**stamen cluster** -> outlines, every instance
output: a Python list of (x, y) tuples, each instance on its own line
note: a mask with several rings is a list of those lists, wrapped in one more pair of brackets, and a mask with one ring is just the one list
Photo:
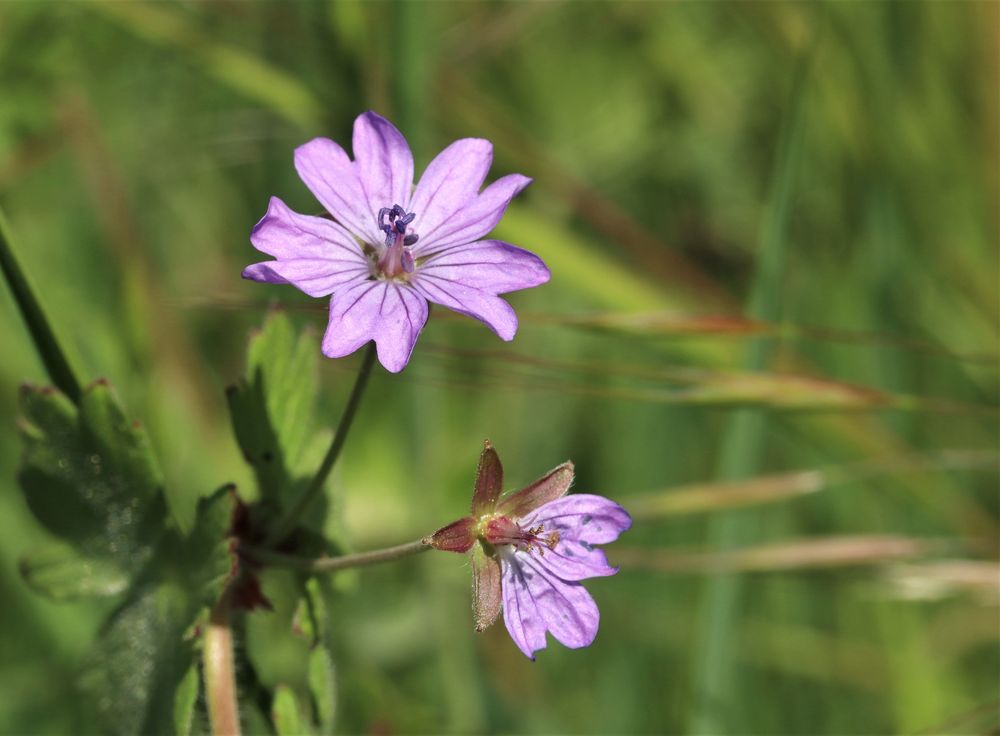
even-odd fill
[(394, 204), (392, 208), (381, 207), (378, 216), (379, 229), (386, 233), (385, 245), (390, 248), (396, 241), (400, 235), (404, 236), (403, 245), (409, 247), (418, 241), (418, 235), (414, 233), (406, 234), (407, 227), (414, 219), (416, 214), (412, 212), (408, 213), (398, 204)]

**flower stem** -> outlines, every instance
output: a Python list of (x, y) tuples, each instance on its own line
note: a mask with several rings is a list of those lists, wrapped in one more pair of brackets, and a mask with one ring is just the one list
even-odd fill
[(35, 294), (14, 255), (8, 225), (0, 211), (0, 270), (5, 278), (51, 382), (75, 403), (79, 403), (82, 393), (81, 385), (75, 375)]
[(203, 674), (211, 731), (214, 736), (240, 736), (239, 712), (237, 703), (231, 620), (230, 591), (227, 589), (219, 600), (211, 610), (204, 637), (203, 656)]
[(346, 406), (338, 424), (330, 447), (311, 483), (298, 499), (286, 516), (277, 523), (265, 541), (264, 547), (272, 547), (283, 541), (294, 529), (299, 520), (316, 497), (320, 493), (342, 449), (373, 367), (376, 355), (375, 342), (370, 342), (365, 351), (360, 368)]
[(262, 564), (317, 573), (334, 571), (386, 562), (412, 555), (432, 549), (428, 537), (422, 539), (388, 548), (334, 557), (314, 558), (307, 558), (275, 552), (265, 548), (241, 545), (239, 551), (253, 560)]

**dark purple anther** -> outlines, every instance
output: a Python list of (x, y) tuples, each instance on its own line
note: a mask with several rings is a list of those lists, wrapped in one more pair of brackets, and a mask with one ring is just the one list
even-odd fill
[(395, 203), (391, 208), (384, 207), (379, 210), (377, 220), (379, 228), (385, 233), (385, 244), (387, 248), (393, 247), (398, 237), (403, 235), (403, 245), (408, 246), (414, 244), (418, 239), (416, 234), (406, 234), (407, 226), (417, 217), (415, 212), (407, 213), (403, 207)]
[(380, 209), (378, 216), (378, 224), (380, 229), (387, 233), (390, 231), (390, 225), (385, 222), (385, 219), (388, 215), (392, 220), (392, 209), (384, 207)]

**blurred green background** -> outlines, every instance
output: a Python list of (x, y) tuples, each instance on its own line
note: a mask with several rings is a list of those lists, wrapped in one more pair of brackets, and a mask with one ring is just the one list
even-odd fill
[[(511, 297), (523, 324), (513, 344), (501, 344), (483, 325), (435, 310), (406, 371), (396, 377), (378, 369), (339, 465), (330, 522), (359, 550), (416, 538), (465, 513), (482, 438), (494, 440), (515, 489), (568, 457), (577, 462), (577, 488), (610, 496), (636, 511), (637, 524), (609, 553), (623, 571), (588, 584), (604, 617), (594, 646), (574, 652), (553, 643), (532, 664), (517, 651), (501, 625), (473, 634), (465, 559), (438, 553), (341, 576), (334, 599), (340, 730), (345, 733), (984, 733), (998, 727), (998, 349), (998, 4), (988, 2), (718, 3), (592, 2), (8, 2), (0, 4), (0, 205), (12, 224), (17, 252), (82, 377), (107, 377), (155, 438), (177, 515), (190, 518), (196, 499), (230, 480), (252, 495), (252, 481), (229, 431), (223, 389), (241, 373), (246, 338), (273, 298), (320, 334), (324, 308), (293, 290), (241, 282), (240, 268), (257, 259), (247, 235), (275, 194), (303, 213), (319, 209), (291, 166), (294, 146), (321, 134), (347, 144), (354, 116), (371, 108), (395, 121), (414, 148), (418, 170), (455, 137), (487, 137), (496, 147), (492, 178), (516, 171), (536, 178), (496, 234), (544, 257), (554, 274), (550, 285)], [(3, 733), (90, 732), (75, 686), (79, 664), (110, 602), (53, 603), (32, 593), (18, 575), (18, 557), (48, 542), (17, 490), (16, 388), (46, 378), (8, 291), (0, 291), (0, 726)], [(323, 361), (322, 422), (334, 425), (359, 361)], [(728, 487), (705, 485), (804, 470), (817, 472)], [(772, 328), (753, 332), (741, 317), (761, 320)], [(754, 492), (782, 498), (747, 505)]]

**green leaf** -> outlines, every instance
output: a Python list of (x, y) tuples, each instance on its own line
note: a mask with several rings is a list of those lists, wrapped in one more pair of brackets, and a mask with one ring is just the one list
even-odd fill
[(173, 716), (174, 730), (177, 736), (190, 736), (194, 724), (195, 706), (198, 698), (200, 682), (197, 663), (192, 663), (183, 677), (175, 692)]
[(23, 558), (21, 571), (30, 586), (52, 598), (65, 599), (87, 595), (112, 595), (128, 590), (126, 599), (109, 617), (87, 658), (81, 680), (103, 732), (128, 734), (171, 732), (189, 733), (194, 726), (199, 681), (190, 628), (204, 606), (217, 600), (234, 568), (229, 536), (236, 499), (233, 487), (225, 487), (199, 502), (195, 526), (186, 537), (164, 523), (166, 512), (162, 476), (143, 428), (127, 419), (108, 384), (100, 380), (85, 389), (77, 406), (55, 389), (26, 387), (21, 392), (23, 459), (19, 477), (28, 505), (40, 522), (66, 543), (62, 546)]
[(127, 419), (108, 384), (100, 380), (85, 389), (78, 408), (55, 389), (26, 386), (21, 392), (23, 459), (19, 480), (30, 509), (44, 526), (80, 551), (88, 559), (114, 562), (125, 572), (133, 574), (144, 566), (163, 531), (166, 508), (162, 492), (163, 480), (143, 427)]
[(301, 466), (316, 434), (312, 431), (312, 411), (317, 393), (319, 353), (312, 335), (307, 331), (297, 337), (289, 319), (283, 312), (274, 311), (268, 317), (262, 330), (252, 336), (249, 344), (246, 376), (228, 392), (229, 407), (235, 435), (245, 458), (254, 468), (262, 500), (279, 508), (297, 495), (292, 490), (293, 482), (310, 471)]
[(127, 572), (111, 560), (85, 558), (70, 546), (54, 546), (24, 555), (19, 562), (20, 573), (25, 581), (35, 592), (57, 601), (67, 601), (90, 597), (115, 596), (127, 588), (129, 580)]
[(308, 672), (310, 693), (312, 697), (320, 732), (325, 736), (333, 733), (336, 710), (336, 688), (334, 662), (330, 652), (326, 647), (321, 645), (316, 647), (309, 655)]
[(200, 499), (197, 507), (195, 525), (190, 535), (179, 545), (182, 552), (180, 573), (188, 591), (199, 605), (210, 605), (217, 601), (234, 572), (235, 558), (230, 537), (233, 515), (239, 503), (234, 486), (228, 485), (219, 489), (210, 496)]
[(288, 686), (280, 685), (276, 687), (272, 708), (272, 717), (275, 728), (279, 736), (300, 736), (311, 732), (307, 725), (309, 721), (303, 719), (295, 693)]
[(116, 734), (152, 734), (170, 732), (180, 700), (186, 696), (178, 692), (196, 659), (193, 646), (182, 638), (193, 617), (186, 592), (177, 586), (151, 584), (139, 588), (112, 616), (102, 631), (88, 657), (81, 682), (84, 691), (90, 695), (102, 732)]
[(274, 607), (270, 614), (246, 618), (245, 651), (260, 684), (267, 689), (275, 689), (275, 698), (282, 687), (293, 693), (301, 720), (325, 734), (332, 733), (336, 699), (333, 658), (329, 646), (329, 617), (327, 611), (325, 581), (314, 578), (305, 579), (299, 574), (287, 570), (267, 569), (262, 574), (262, 583)]
[(326, 610), (326, 606), (321, 593), (318, 582), (315, 578), (311, 578), (306, 581), (304, 594), (298, 602), (292, 623), (293, 632), (306, 638), (313, 644), (319, 643), (325, 635), (328, 620)]
[(260, 682), (269, 689), (281, 684), (288, 686), (301, 693), (308, 692), (307, 660), (312, 644), (310, 639), (302, 635), (296, 617), (302, 595), (302, 578), (300, 574), (285, 570), (271, 568), (263, 570), (260, 576), (262, 586), (273, 606), (273, 610), (265, 615), (247, 616), (245, 638), (246, 654)]
[(172, 723), (179, 733), (198, 725), (192, 705), (197, 699), (197, 657), (194, 648), (197, 631), (203, 626), (205, 607), (217, 600), (233, 570), (234, 559), (229, 546), (228, 534), (235, 495), (230, 485), (201, 500), (194, 529), (186, 539), (172, 529), (164, 535), (145, 569), (136, 577), (125, 603), (110, 616), (89, 655), (82, 683), (96, 707), (104, 732), (125, 734), (170, 732), (164, 725)]

